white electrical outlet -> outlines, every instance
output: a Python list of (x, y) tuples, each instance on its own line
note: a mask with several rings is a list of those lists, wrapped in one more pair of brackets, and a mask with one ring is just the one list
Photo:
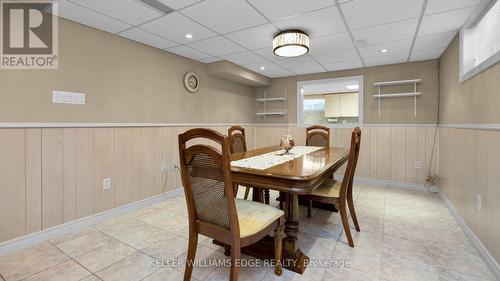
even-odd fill
[(421, 167), (421, 161), (417, 160), (414, 162), (414, 165), (415, 169), (420, 169)]
[(111, 178), (104, 178), (102, 181), (102, 189), (104, 190), (111, 189), (112, 187), (112, 182)]
[(481, 210), (482, 201), (481, 196), (480, 194), (476, 193), (476, 208), (477, 210)]
[(162, 163), (160, 166), (160, 172), (162, 173), (166, 173), (168, 168), (166, 163)]
[(85, 93), (70, 92), (53, 90), (53, 103), (56, 104), (70, 104), (85, 105)]

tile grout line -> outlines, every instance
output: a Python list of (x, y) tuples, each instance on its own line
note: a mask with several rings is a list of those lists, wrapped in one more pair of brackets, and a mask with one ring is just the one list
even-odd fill
[(415, 31), (410, 48), (407, 60), (406, 62), (409, 62), (412, 55), (413, 51), (416, 41), (425, 13), (426, 8), (427, 6), (428, 0), (424, 0), (422, 7), (421, 13), (419, 17)]
[(350, 28), (347, 22), (347, 20), (340, 5), (340, 4), (339, 0), (334, 0), (336, 4), (338, 12), (345, 26), (351, 40), (358, 55), (360, 60), (362, 63), (363, 67), (367, 67), (367, 66), (362, 56), (351, 29)]

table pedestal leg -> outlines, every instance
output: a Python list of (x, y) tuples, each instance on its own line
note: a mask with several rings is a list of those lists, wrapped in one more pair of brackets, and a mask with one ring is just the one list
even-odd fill
[(285, 267), (290, 270), (300, 273), (303, 273), (306, 269), (309, 258), (298, 249), (297, 235), (299, 231), (299, 224), (298, 220), (299, 216), (299, 211), (298, 196), (295, 194), (286, 193), (285, 201), (285, 214), (286, 218), (285, 227), (285, 231), (286, 237), (283, 242), (283, 258), (285, 263)]

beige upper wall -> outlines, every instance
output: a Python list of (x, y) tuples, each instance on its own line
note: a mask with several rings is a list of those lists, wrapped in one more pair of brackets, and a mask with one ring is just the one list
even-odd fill
[[(315, 74), (273, 79), (270, 87), (262, 87), (255, 90), (255, 97), (261, 97), (265, 90), (267, 96), (275, 97), (284, 95), (285, 88), (289, 99), (288, 108), (288, 118), (274, 116), (265, 118), (257, 117), (257, 123), (297, 123), (297, 81), (364, 75), (364, 123), (377, 124), (436, 124), (438, 119), (438, 60), (430, 60), (418, 62), (372, 67), (360, 69)], [(421, 78), (422, 82), (417, 89), (423, 93), (417, 99), (417, 118), (414, 117), (414, 98), (405, 97), (388, 99), (383, 100), (381, 117), (378, 116), (378, 100), (372, 97), (377, 92), (377, 88), (373, 86), (374, 82), (410, 79)], [(409, 91), (414, 86), (407, 86), (384, 88), (385, 92)], [(268, 103), (268, 111), (283, 109), (283, 104), (275, 103)], [(262, 110), (262, 104), (254, 103), (255, 110)]]
[[(104, 32), (60, 18), (59, 23), (59, 70), (0, 70), (0, 122), (143, 122), (166, 123), (224, 123), (228, 122), (253, 123), (253, 88), (230, 82), (208, 75), (206, 65)], [(86, 93), (86, 106), (52, 104), (52, 90), (76, 91)], [(200, 75), (201, 87), (198, 93), (190, 94), (183, 87), (183, 75), (189, 71), (194, 71)]]
[(440, 77), (440, 123), (477, 124), (496, 124), (500, 123), (500, 112), (498, 108), (500, 104), (500, 64), (498, 63), (486, 70), (463, 83), (459, 83), (459, 41), (457, 36), (452, 42), (440, 58), (440, 65), (439, 69)]

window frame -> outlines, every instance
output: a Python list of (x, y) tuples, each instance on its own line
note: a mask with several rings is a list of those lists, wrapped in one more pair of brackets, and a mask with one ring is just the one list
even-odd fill
[(312, 125), (310, 124), (303, 124), (303, 100), (304, 95), (301, 90), (304, 85), (320, 83), (329, 82), (335, 82), (349, 80), (358, 80), (359, 86), (358, 92), (359, 102), (359, 112), (358, 123), (342, 124), (319, 124), (331, 128), (353, 128), (358, 127), (362, 128), (364, 124), (364, 101), (363, 103), (364, 95), (364, 75), (359, 75), (357, 76), (351, 76), (330, 78), (310, 80), (297, 81), (297, 127), (307, 127)]
[(460, 28), (459, 33), (459, 78), (460, 84), (474, 77), (499, 62), (500, 62), (500, 51), (491, 56), (487, 59), (470, 70), (466, 72), (463, 65), (464, 47), (464, 29), (469, 28), (472, 23), (476, 23), (481, 21), (484, 17), (491, 9), (495, 4), (499, 3), (498, 0), (494, 0), (490, 1), (483, 1), (480, 7), (474, 16), (468, 19), (466, 23)]

